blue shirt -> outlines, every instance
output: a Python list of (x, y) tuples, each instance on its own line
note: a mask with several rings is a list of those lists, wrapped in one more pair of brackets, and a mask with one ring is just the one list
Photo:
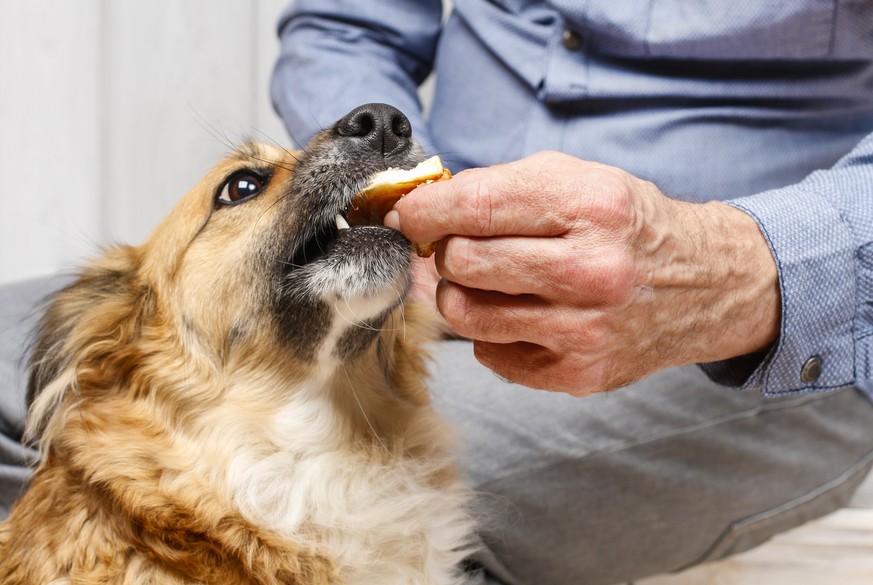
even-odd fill
[[(714, 379), (729, 385), (760, 388), (766, 395), (810, 391), (854, 385), (873, 396), (873, 2), (842, 0), (743, 1), (719, 0), (455, 0), (452, 14), (443, 22), (439, 0), (296, 0), (280, 19), (282, 51), (273, 76), (272, 100), (299, 144), (355, 107), (366, 102), (388, 102), (409, 116), (416, 136), (431, 152), (440, 154), (453, 171), (515, 160), (547, 148), (618, 166), (657, 185), (670, 196), (692, 201), (723, 200), (754, 216), (769, 243), (778, 267), (782, 298), (781, 336), (769, 355), (703, 366)], [(428, 117), (423, 114), (416, 87), (433, 71), (436, 75), (434, 102)], [(822, 361), (820, 376), (805, 381), (804, 366), (814, 356)]]

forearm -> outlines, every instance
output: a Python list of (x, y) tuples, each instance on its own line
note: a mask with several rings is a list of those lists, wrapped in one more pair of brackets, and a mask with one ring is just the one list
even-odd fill
[(300, 145), (306, 144), (314, 133), (340, 118), (353, 108), (365, 103), (378, 102), (388, 103), (400, 109), (411, 121), (416, 138), (429, 151), (431, 146), (416, 88), (430, 72), (440, 27), (441, 5), (439, 0), (411, 3), (400, 0), (386, 1), (296, 0), (284, 14), (280, 22), (281, 54), (273, 74), (271, 93), (274, 105), (284, 120), (293, 139)]

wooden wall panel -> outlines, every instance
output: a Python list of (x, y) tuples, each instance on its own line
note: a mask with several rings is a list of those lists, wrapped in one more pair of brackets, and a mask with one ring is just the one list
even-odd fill
[(93, 252), (100, 237), (101, 210), (98, 196), (102, 187), (101, 167), (100, 114), (102, 106), (100, 61), (101, 13), (99, 0), (79, 0), (75, 2), (53, 2), (49, 0), (4, 1), (0, 5), (0, 170), (0, 283), (53, 272)]
[(104, 232), (109, 237), (137, 243), (143, 240), (183, 194), (205, 174), (249, 125), (254, 95), (252, 70), (252, 3), (233, 0), (144, 0), (133, 2), (108, 2), (106, 20), (107, 39), (106, 68), (106, 141), (108, 153), (104, 206), (107, 211)]
[(277, 28), (279, 15), (289, 3), (289, 0), (256, 0), (254, 4), (255, 10), (255, 50), (254, 69), (256, 76), (253, 119), (254, 137), (260, 140), (275, 142), (285, 147), (295, 146), (288, 133), (281, 119), (272, 107), (269, 91), (269, 84), (274, 64), (279, 52), (279, 42)]
[(140, 243), (174, 204), (233, 144), (250, 137), (290, 145), (284, 127), (269, 102), (268, 80), (278, 49), (276, 21), (287, 0), (124, 0), (81, 0), (58, 2), (47, 0), (0, 0), (0, 244), (0, 284), (69, 268), (110, 242)]

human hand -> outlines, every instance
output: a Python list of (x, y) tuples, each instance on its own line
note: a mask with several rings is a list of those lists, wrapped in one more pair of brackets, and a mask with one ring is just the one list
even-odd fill
[(435, 290), (437, 307), (457, 334), (473, 339), (476, 358), (503, 377), (528, 386), (583, 395), (618, 388), (666, 367), (725, 359), (765, 349), (777, 338), (780, 321), (780, 299), (775, 264), (763, 235), (749, 215), (721, 203), (691, 204), (669, 199), (654, 186), (619, 169), (547, 151), (513, 163), (462, 172), (450, 181), (422, 186), (403, 198), (386, 219), (413, 241), (437, 241), (436, 267), (443, 279)]

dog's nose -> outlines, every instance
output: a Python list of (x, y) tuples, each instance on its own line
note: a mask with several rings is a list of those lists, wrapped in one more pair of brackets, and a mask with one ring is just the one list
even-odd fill
[(380, 103), (371, 103), (356, 108), (339, 121), (334, 129), (338, 135), (352, 139), (361, 141), (370, 148), (386, 157), (404, 150), (409, 146), (411, 135), (411, 124), (404, 114), (392, 106)]

